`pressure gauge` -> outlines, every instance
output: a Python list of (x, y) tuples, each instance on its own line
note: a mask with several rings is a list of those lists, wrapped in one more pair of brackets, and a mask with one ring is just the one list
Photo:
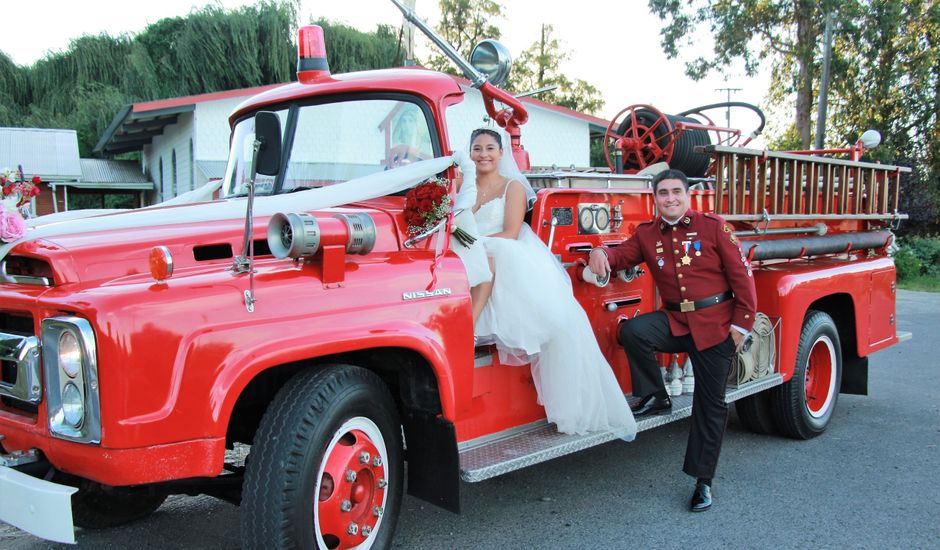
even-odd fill
[(582, 233), (595, 233), (596, 231), (594, 225), (594, 214), (590, 208), (581, 208), (579, 212), (579, 228)]
[(600, 207), (595, 210), (594, 213), (595, 226), (598, 232), (606, 232), (609, 227), (610, 217), (609, 213), (606, 208)]

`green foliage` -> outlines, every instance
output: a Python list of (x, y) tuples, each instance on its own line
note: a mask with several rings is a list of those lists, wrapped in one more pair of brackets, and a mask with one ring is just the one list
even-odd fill
[(539, 89), (548, 86), (559, 86), (556, 90), (539, 94), (538, 99), (594, 115), (603, 107), (604, 103), (599, 90), (590, 84), (580, 79), (570, 79), (560, 70), (560, 65), (569, 58), (563, 42), (552, 36), (553, 26), (542, 24), (540, 38), (521, 54), (515, 63), (506, 87), (510, 91), (518, 93)]
[(328, 46), (328, 58), (331, 72), (340, 73), (392, 67), (400, 64), (403, 52), (399, 48), (398, 34), (395, 29), (386, 25), (379, 25), (374, 33), (365, 33), (348, 26), (319, 19), (313, 23), (323, 28), (325, 41)]
[(893, 255), (897, 272), (898, 283), (909, 289), (920, 290), (940, 291), (940, 236), (911, 236), (899, 238), (899, 250)]
[(81, 155), (89, 156), (94, 145), (120, 107), (128, 103), (289, 81), (294, 71), (295, 49), (291, 42), (295, 33), (296, 7), (293, 0), (261, 1), (257, 5), (226, 11), (214, 4), (195, 10), (189, 16), (163, 19), (149, 26), (138, 36), (86, 35), (72, 41), (67, 52), (48, 55), (30, 67), (18, 67), (0, 52), (0, 124), (25, 127), (75, 128), (78, 132)]
[[(483, 39), (500, 39), (501, 31), (492, 21), (501, 17), (502, 6), (494, 0), (439, 0), (441, 18), (435, 31), (456, 49), (465, 59), (469, 59), (472, 48)], [(435, 49), (425, 64), (428, 68), (464, 77), (450, 59)]]
[(923, 269), (923, 264), (910, 250), (902, 248), (894, 254), (894, 258), (898, 281), (905, 281), (920, 276)]

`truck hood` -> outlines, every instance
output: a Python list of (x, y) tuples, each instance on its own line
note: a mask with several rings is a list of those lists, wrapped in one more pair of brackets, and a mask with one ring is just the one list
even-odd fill
[[(246, 208), (245, 198), (179, 206), (160, 207), (100, 215), (37, 226), (29, 231), (24, 238), (0, 247), (0, 262), (15, 249), (15, 255), (46, 259), (52, 264), (56, 283), (108, 279), (123, 275), (149, 274), (149, 254), (152, 246), (168, 246), (175, 258), (192, 258), (197, 266), (201, 258), (231, 261), (231, 251), (240, 254)], [(337, 185), (284, 195), (256, 197), (254, 208), (254, 239), (265, 240), (268, 221), (272, 215), (281, 212), (315, 212), (378, 198), (406, 189), (445, 170), (453, 164), (452, 157), (441, 157), (362, 177)], [(173, 265), (175, 269), (186, 265)]]

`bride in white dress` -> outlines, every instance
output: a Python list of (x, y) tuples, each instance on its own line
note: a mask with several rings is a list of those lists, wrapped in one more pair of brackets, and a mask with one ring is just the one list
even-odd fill
[(540, 404), (544, 406), (548, 421), (555, 423), (560, 432), (581, 434), (594, 431), (610, 431), (629, 441), (635, 437), (636, 425), (628, 404), (608, 363), (600, 350), (586, 314), (573, 296), (570, 278), (548, 249), (523, 220), (529, 201), (536, 195), (509, 155), (504, 159), (501, 134), (491, 129), (479, 129), (472, 133), (470, 157), (476, 169), (477, 198), (472, 212), (493, 273), (492, 279), (472, 288), (475, 334), (480, 343), (495, 342), (502, 363), (519, 365), (531, 363), (532, 374)]

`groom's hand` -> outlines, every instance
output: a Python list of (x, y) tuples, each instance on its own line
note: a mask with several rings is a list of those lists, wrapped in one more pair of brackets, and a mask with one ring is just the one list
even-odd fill
[(594, 274), (602, 277), (607, 275), (611, 271), (607, 255), (602, 249), (593, 249), (589, 254), (589, 260), (588, 264), (589, 268)]

